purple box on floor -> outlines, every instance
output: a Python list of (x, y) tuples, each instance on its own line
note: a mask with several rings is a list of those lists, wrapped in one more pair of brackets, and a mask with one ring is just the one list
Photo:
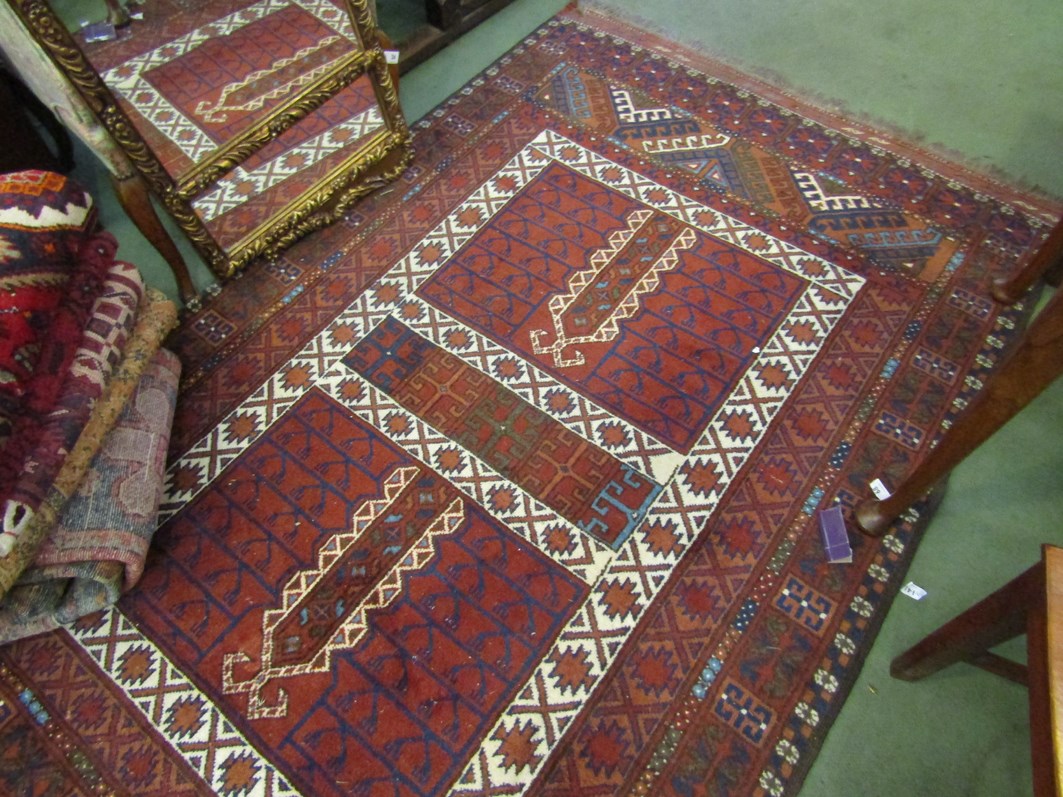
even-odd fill
[(819, 521), (821, 533), (828, 561), (832, 563), (848, 563), (852, 561), (852, 552), (841, 506), (837, 505), (819, 512)]

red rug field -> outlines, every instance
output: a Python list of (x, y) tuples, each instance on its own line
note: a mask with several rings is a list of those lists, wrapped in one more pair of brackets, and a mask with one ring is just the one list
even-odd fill
[(187, 321), (170, 342), (185, 366), (162, 521), (142, 581), (110, 613), (0, 649), (0, 743), (3, 784), (22, 793), (285, 795), (794, 795), (843, 701), (913, 555), (924, 514), (916, 507), (881, 540), (861, 536), (850, 522), (852, 564), (827, 563), (816, 511), (865, 498), (873, 478), (895, 485), (996, 365), (1027, 311), (995, 305), (988, 285), (1035, 249), (1047, 229), (1047, 210), (987, 181), (799, 105), (782, 94), (606, 18), (570, 11), (548, 23), (414, 128), (415, 164), (399, 181), (273, 263), (256, 264)]

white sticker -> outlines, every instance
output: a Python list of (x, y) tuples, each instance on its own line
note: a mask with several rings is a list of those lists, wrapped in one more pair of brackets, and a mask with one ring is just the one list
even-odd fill
[(397, 50), (385, 50), (384, 52), (386, 63), (391, 64), (398, 64), (400, 57), (400, 52)]
[(927, 591), (910, 581), (902, 587), (901, 592), (915, 600), (921, 600), (927, 595)]
[(881, 480), (877, 478), (870, 482), (869, 486), (875, 496), (880, 500), (886, 500), (892, 495)]

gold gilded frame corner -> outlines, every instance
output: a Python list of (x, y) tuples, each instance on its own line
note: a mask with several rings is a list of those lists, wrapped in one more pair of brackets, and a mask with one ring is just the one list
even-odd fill
[(409, 130), (400, 109), (398, 97), (383, 51), (377, 48), (368, 70), (385, 123), (356, 154), (335, 168), (316, 189), (291, 202), (263, 235), (251, 235), (231, 248), (229, 272), (221, 276), (230, 277), (257, 257), (272, 257), (308, 233), (339, 220), (357, 199), (395, 180), (409, 165), (413, 156)]
[[(83, 51), (45, 0), (6, 0), (50, 58), (71, 82), (87, 106), (125, 154), (216, 275), (228, 278), (258, 257), (272, 257), (304, 235), (338, 220), (356, 199), (397, 178), (412, 159), (410, 136), (367, 0), (342, 0), (361, 47), (269, 114), (260, 123), (231, 140), (182, 176), (170, 175)], [(311, 190), (298, 197), (227, 250), (220, 246), (192, 207), (192, 200), (249, 156), (322, 105), (364, 74), (370, 78), (383, 122), (382, 128)]]
[[(78, 44), (45, 0), (6, 0), (44, 51), (75, 88), (85, 104), (147, 182), (149, 187), (186, 234), (209, 266), (217, 273), (224, 271), (226, 258), (189, 204), (178, 194), (176, 185), (126, 114)], [(114, 175), (121, 179), (132, 175)]]

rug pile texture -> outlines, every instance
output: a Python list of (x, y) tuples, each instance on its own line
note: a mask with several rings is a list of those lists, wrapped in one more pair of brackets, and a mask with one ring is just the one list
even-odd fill
[(120, 592), (137, 582), (154, 529), (164, 486), (166, 455), (180, 368), (176, 356), (159, 346), (176, 321), (176, 308), (157, 291), (144, 286), (136, 266), (116, 259), (117, 241), (98, 226), (94, 201), (77, 183), (56, 172), (26, 170), (0, 175), (0, 619), (0, 644), (54, 629), (85, 615), (113, 605)]
[(228, 286), (168, 341), (185, 366), (161, 518), (140, 583), (111, 611), (0, 649), (2, 782), (72, 793), (275, 795), (794, 795), (843, 701), (911, 558), (927, 512), (916, 506), (882, 539), (863, 538), (849, 521), (853, 563), (827, 563), (816, 512), (839, 503), (847, 514), (875, 478), (894, 486), (975, 393), (1021, 328), (1027, 308), (995, 306), (988, 287), (1041, 243), (1051, 210), (916, 151), (809, 110), (783, 94), (602, 16), (571, 10), (549, 22), (415, 127), (416, 163), (401, 179), (275, 262), (259, 264)]

